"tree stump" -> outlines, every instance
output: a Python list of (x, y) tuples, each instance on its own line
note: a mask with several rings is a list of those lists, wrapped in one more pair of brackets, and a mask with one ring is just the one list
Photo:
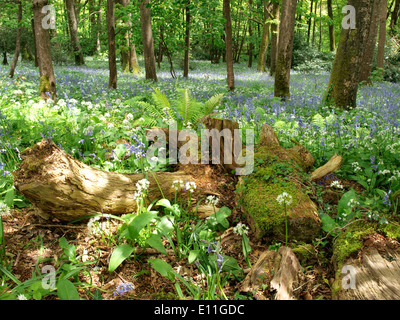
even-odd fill
[(340, 289), (334, 297), (334, 299), (341, 300), (400, 300), (400, 254), (398, 250), (387, 248), (383, 251), (373, 247), (361, 253), (361, 257), (356, 259), (350, 257), (343, 265), (347, 269), (343, 269), (344, 272), (340, 274), (339, 281)]
[(316, 205), (311, 200), (303, 191), (302, 173), (310, 170), (314, 163), (314, 158), (304, 147), (298, 144), (292, 148), (286, 149), (281, 146), (271, 126), (264, 125), (261, 130), (260, 145), (256, 148), (254, 156), (255, 160), (254, 174), (240, 178), (238, 187), (239, 201), (257, 238), (272, 237), (282, 241), (285, 240), (286, 227), (285, 214), (285, 206), (278, 203), (277, 197), (284, 192), (288, 193), (292, 199), (291, 204), (287, 206), (288, 230), (289, 239), (308, 242), (319, 236), (321, 224)]
[[(270, 250), (263, 252), (254, 266), (253, 266), (240, 287), (240, 292), (245, 292), (264, 291), (264, 288), (268, 288), (271, 293), (272, 293), (274, 300), (296, 300), (298, 297), (294, 289), (298, 287), (303, 278), (300, 264), (292, 250), (287, 247), (280, 247), (278, 252)], [(263, 292), (257, 296), (262, 299), (265, 299)]]

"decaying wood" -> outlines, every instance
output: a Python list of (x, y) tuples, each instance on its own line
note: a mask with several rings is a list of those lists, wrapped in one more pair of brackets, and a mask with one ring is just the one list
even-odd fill
[(315, 181), (320, 179), (340, 169), (341, 165), (342, 165), (343, 159), (342, 157), (336, 154), (334, 154), (327, 163), (319, 168), (312, 172), (311, 177), (311, 181)]
[(287, 247), (280, 247), (279, 252), (268, 250), (263, 252), (254, 266), (253, 266), (240, 287), (240, 292), (252, 292), (262, 290), (263, 286), (268, 288), (273, 294), (274, 300), (295, 300), (298, 298), (295, 293), (294, 289), (298, 287), (303, 278), (301, 268), (299, 262), (291, 249)]
[[(134, 194), (137, 190), (136, 183), (140, 180), (146, 178), (150, 181), (149, 192), (149, 201), (162, 198), (161, 189), (166, 199), (174, 199), (175, 191), (172, 187), (173, 180), (195, 181), (194, 177), (188, 173), (180, 172), (162, 172), (143, 174), (125, 174), (102, 171), (84, 164), (66, 153), (51, 141), (44, 140), (21, 153), (22, 161), (20, 167), (14, 174), (14, 182), (16, 189), (32, 203), (36, 213), (46, 219), (54, 217), (64, 221), (69, 221), (92, 214), (103, 213), (118, 215), (135, 212), (137, 205)], [(201, 193), (202, 188), (198, 187), (193, 195), (194, 200), (206, 197)], [(199, 213), (205, 208), (207, 214), (211, 209), (207, 206), (199, 206)]]
[(346, 290), (341, 284), (341, 289), (334, 298), (340, 300), (400, 300), (400, 252), (388, 248), (378, 250), (372, 247), (361, 253), (361, 257), (357, 259), (351, 258), (346, 261), (342, 266), (350, 266), (355, 268), (354, 279), (354, 288), (351, 287), (351, 274), (350, 269), (346, 269), (344, 273), (340, 275), (340, 285), (343, 281), (348, 287)]
[[(272, 236), (283, 241), (285, 238), (285, 224), (283, 219), (281, 224), (275, 225), (267, 230), (265, 225), (259, 225), (257, 221), (262, 217), (268, 218), (272, 215), (276, 217), (275, 221), (283, 215), (278, 216), (277, 205), (277, 196), (286, 189), (282, 186), (287, 185), (288, 180), (293, 183), (296, 188), (295, 194), (296, 202), (288, 209), (287, 213), (288, 219), (289, 239), (295, 239), (299, 241), (312, 241), (320, 232), (321, 223), (316, 205), (302, 190), (303, 185), (301, 181), (301, 171), (306, 172), (311, 169), (315, 161), (311, 153), (299, 144), (287, 149), (281, 145), (277, 136), (271, 126), (264, 124), (262, 127), (260, 137), (260, 143), (254, 155), (256, 160), (270, 161), (272, 164), (263, 164), (260, 166), (268, 166), (273, 170), (273, 166), (279, 163), (298, 168), (288, 175), (283, 176), (279, 175), (272, 177), (266, 181), (263, 176), (257, 178), (259, 182), (254, 188), (254, 177), (240, 179), (239, 190), (245, 190), (238, 193), (242, 210), (246, 215), (248, 222), (257, 238), (262, 238), (266, 236)], [(254, 201), (259, 201), (259, 206), (254, 208)], [(268, 193), (262, 190), (269, 188)], [(248, 187), (249, 184), (253, 185), (252, 189)], [(269, 160), (265, 158), (269, 156)], [(281, 191), (278, 191), (280, 186)], [(273, 183), (276, 187), (272, 186)]]

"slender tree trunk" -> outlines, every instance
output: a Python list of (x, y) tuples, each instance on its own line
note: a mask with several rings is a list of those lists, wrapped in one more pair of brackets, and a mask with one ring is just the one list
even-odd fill
[(335, 39), (334, 22), (333, 17), (332, 0), (327, 0), (327, 2), (328, 16), (330, 20), (329, 23), (329, 38), (330, 50), (331, 52), (335, 51)]
[(290, 81), (290, 73), (292, 56), (295, 19), (297, 0), (282, 0), (282, 7), (281, 11), (279, 39), (278, 54), (275, 78), (274, 93), (275, 97), (279, 97), (283, 99), (287, 99), (290, 98), (290, 89), (289, 85)]
[(96, 34), (96, 50), (98, 55), (101, 51), (101, 43), (100, 39), (101, 27), (101, 23), (102, 17), (100, 9), (101, 9), (102, 0), (99, 0), (98, 3), (99, 12), (97, 13), (97, 17)]
[(307, 40), (307, 44), (308, 46), (310, 42), (311, 32), (312, 18), (313, 10), (313, 5), (314, 1), (312, 0), (311, 0), (310, 9), (310, 16), (308, 20), (308, 25)]
[(397, 25), (397, 22), (399, 14), (400, 8), (400, 0), (395, 0), (395, 3), (394, 8), (391, 14), (391, 19), (389, 29), (390, 27), (390, 34), (393, 36), (395, 32), (394, 33), (394, 29)]
[(349, 0), (347, 5), (352, 5), (356, 10), (356, 29), (344, 29), (342, 28), (338, 47), (333, 65), (327, 90), (324, 99), (325, 104), (336, 107), (340, 109), (346, 109), (356, 107), (357, 97), (357, 93), (359, 85), (359, 81), (360, 67), (362, 62), (363, 50), (368, 40), (370, 26), (372, 19), (372, 10), (374, 6), (374, 0)]
[(270, 30), (271, 23), (266, 20), (270, 18), (268, 14), (268, 7), (267, 0), (264, 0), (263, 28), (261, 42), (259, 50), (258, 65), (257, 70), (260, 72), (265, 72), (266, 70), (266, 52), (269, 44)]
[(164, 51), (163, 40), (163, 36), (164, 30), (162, 24), (160, 27), (159, 39), (158, 52), (157, 61), (158, 69), (162, 68), (161, 67), (161, 63), (163, 59)]
[[(254, 49), (253, 38), (253, 33), (252, 24), (250, 20), (249, 23), (249, 34), (250, 42), (248, 50), (249, 59), (248, 63), (248, 67), (251, 68), (252, 68), (253, 60)], [(252, 4), (252, 0), (249, 0), (249, 6), (253, 5)]]
[(8, 65), (7, 54), (7, 52), (5, 51), (3, 51), (3, 59), (2, 64), (4, 65)]
[(107, 0), (107, 20), (108, 42), (108, 48), (109, 52), (108, 56), (109, 64), (109, 83), (108, 87), (113, 89), (117, 89), (117, 76), (116, 53), (115, 30), (115, 5), (114, 0)]
[(315, 42), (315, 36), (316, 22), (316, 18), (317, 10), (318, 0), (316, 0), (314, 6), (314, 13), (313, 22), (312, 39), (312, 45), (314, 48)]
[(319, 7), (319, 42), (318, 49), (319, 53), (321, 51), (322, 43), (322, 0)]
[(40, 82), (39, 95), (45, 99), (52, 98), (55, 102), (56, 98), (56, 83), (54, 73), (52, 60), (49, 30), (43, 28), (42, 22), (45, 17), (45, 13), (41, 13), (44, 6), (48, 5), (48, 0), (33, 0), (34, 26), (36, 42), (36, 55), (38, 59), (38, 63), (40, 74)]
[(234, 81), (233, 57), (232, 38), (232, 32), (231, 15), (230, 0), (223, 0), (223, 8), (225, 20), (225, 31), (226, 37), (225, 35), (226, 51), (227, 76), (228, 87), (230, 91), (234, 91), (235, 86)]
[(157, 82), (156, 66), (155, 61), (154, 49), (153, 36), (151, 22), (151, 17), (150, 10), (147, 6), (150, 2), (150, 0), (139, 0), (140, 15), (142, 35), (143, 45), (143, 49), (145, 64), (145, 69), (146, 79), (151, 80)]
[(19, 0), (18, 3), (18, 9), (17, 16), (18, 24), (16, 38), (16, 47), (13, 60), (11, 66), (9, 74), (9, 77), (12, 78), (14, 77), (14, 73), (17, 65), (20, 54), (21, 44), (21, 32), (22, 26), (21, 28), (22, 14), (22, 4), (21, 0)]
[(379, 21), (380, 13), (380, 9), (382, 0), (375, 0), (374, 3), (368, 37), (367, 41), (365, 45), (361, 64), (360, 73), (360, 77), (359, 81), (367, 84), (371, 84), (372, 82), (370, 78), (372, 70), (372, 66), (375, 50), (377, 39), (377, 34), (379, 27), (380, 19)]
[(34, 50), (35, 66), (35, 67), (39, 67), (39, 65), (37, 53), (37, 48), (36, 33), (35, 31), (34, 16), (31, 20), (31, 25), (33, 37)]
[(377, 59), (377, 69), (378, 69), (380, 73), (380, 77), (383, 78), (384, 74), (383, 70), (384, 68), (384, 56), (385, 52), (386, 34), (386, 28), (387, 6), (387, 0), (382, 0), (380, 11), (379, 26), (379, 38), (378, 42)]
[[(279, 23), (275, 23), (271, 25), (271, 60), (270, 71), (271, 77), (275, 75), (277, 59), (278, 50), (279, 34)], [(273, 4), (272, 13), (275, 20), (279, 20), (279, 11), (280, 7), (279, 3), (275, 3)]]
[(75, 60), (75, 64), (78, 65), (83, 65), (84, 63), (84, 58), (79, 39), (78, 31), (78, 27), (76, 14), (74, 0), (65, 0), (69, 29), (70, 36), (72, 48), (74, 53)]
[(186, 31), (185, 38), (185, 45), (184, 64), (184, 71), (183, 76), (187, 78), (189, 74), (189, 70), (190, 50), (190, 25), (191, 21), (190, 4), (190, 0), (187, 0), (186, 11), (186, 28), (185, 33)]

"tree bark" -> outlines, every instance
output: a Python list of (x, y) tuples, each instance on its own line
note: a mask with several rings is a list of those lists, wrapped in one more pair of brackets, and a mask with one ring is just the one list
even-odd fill
[[(274, 76), (276, 71), (276, 67), (278, 51), (279, 37), (279, 22), (271, 24), (271, 57), (270, 72), (271, 76)], [(274, 2), (272, 10), (272, 13), (275, 20), (279, 20), (279, 13), (280, 7), (279, 3)]]
[(37, 54), (37, 46), (36, 35), (34, 21), (34, 16), (31, 20), (31, 25), (33, 37), (34, 51), (34, 55), (35, 67), (39, 67), (39, 64)]
[(3, 65), (7, 65), (8, 63), (7, 56), (7, 52), (5, 51), (3, 51), (3, 59), (2, 63)]
[[(148, 199), (149, 203), (163, 197), (172, 201), (175, 197), (175, 190), (172, 186), (173, 181), (177, 180), (188, 181), (195, 181), (198, 187), (191, 196), (192, 202), (196, 204), (208, 194), (207, 188), (215, 185), (215, 172), (206, 165), (198, 165), (188, 170), (176, 172), (159, 172), (144, 174), (123, 174), (104, 171), (88, 166), (70, 156), (51, 141), (44, 140), (21, 152), (22, 163), (17, 171), (13, 173), (16, 188), (32, 203), (36, 213), (45, 219), (54, 218), (64, 221), (70, 221), (97, 213), (120, 215), (135, 212), (138, 207), (134, 195), (136, 189), (136, 184), (139, 180), (147, 178), (150, 182)], [(198, 211), (199, 215), (207, 215), (214, 212), (213, 206), (201, 205)], [(187, 192), (183, 192), (182, 199), (187, 200)], [(197, 181), (195, 176), (202, 177)]]
[[(304, 278), (300, 264), (296, 256), (290, 248), (286, 247), (280, 247), (278, 251), (268, 250), (262, 253), (254, 266), (253, 266), (240, 287), (240, 292), (252, 292), (262, 290), (263, 286), (270, 287), (271, 291), (275, 291), (273, 299), (276, 300), (295, 300), (299, 299), (299, 294), (294, 290), (303, 282)], [(263, 300), (267, 299), (265, 297), (258, 295)]]
[(361, 64), (360, 73), (360, 77), (359, 81), (368, 84), (373, 84), (370, 78), (372, 70), (373, 59), (375, 54), (375, 50), (377, 39), (377, 35), (379, 27), (380, 20), (379, 20), (381, 8), (381, 4), (382, 0), (375, 0), (373, 9), (372, 14), (369, 32), (368, 38), (365, 45)]
[(275, 97), (279, 97), (283, 99), (287, 99), (290, 98), (290, 73), (292, 57), (293, 43), (297, 0), (283, 0), (282, 5), (280, 23), (279, 41), (277, 62), (275, 78), (274, 93)]
[(349, 0), (348, 4), (352, 6), (356, 9), (356, 29), (346, 29), (342, 28), (338, 47), (332, 69), (328, 86), (324, 99), (325, 104), (336, 107), (340, 109), (346, 109), (356, 107), (357, 102), (357, 93), (359, 85), (360, 68), (363, 54), (363, 50), (367, 42), (371, 25), (372, 15), (372, 10), (374, 6), (374, 0)]
[(49, 31), (43, 28), (42, 22), (46, 14), (42, 13), (42, 9), (45, 5), (49, 5), (47, 0), (33, 0), (34, 24), (35, 35), (36, 43), (36, 56), (38, 60), (38, 64), (40, 73), (40, 82), (39, 95), (45, 99), (52, 98), (55, 102), (56, 98), (56, 84), (53, 67), (51, 52), (50, 38)]
[(9, 77), (12, 78), (14, 77), (14, 73), (17, 65), (20, 54), (21, 46), (21, 32), (22, 26), (21, 28), (22, 14), (22, 4), (21, 0), (19, 0), (18, 3), (18, 9), (17, 18), (18, 24), (16, 38), (16, 47), (13, 60), (11, 66), (9, 74)]
[(266, 70), (266, 55), (269, 43), (270, 32), (271, 22), (269, 21), (271, 18), (269, 15), (268, 5), (267, 0), (263, 0), (264, 9), (263, 13), (262, 34), (261, 41), (259, 51), (258, 63), (257, 70), (260, 72), (265, 72)]
[(397, 25), (398, 15), (399, 17), (400, 5), (400, 0), (395, 0), (395, 3), (394, 8), (391, 14), (391, 18), (390, 25), (389, 27), (391, 36), (392, 36), (395, 34), (394, 29)]
[(327, 2), (328, 16), (330, 20), (329, 23), (329, 40), (330, 50), (331, 52), (335, 51), (335, 41), (334, 22), (333, 17), (332, 0), (327, 0)]
[(68, 22), (70, 37), (72, 47), (74, 54), (75, 60), (75, 64), (78, 65), (84, 65), (84, 59), (82, 50), (79, 39), (78, 30), (78, 26), (75, 8), (74, 0), (65, 0)]
[(189, 74), (189, 70), (190, 52), (190, 25), (191, 21), (190, 4), (190, 0), (187, 0), (187, 4), (185, 9), (186, 11), (186, 21), (185, 40), (185, 45), (184, 64), (184, 69), (183, 76), (187, 78)]
[(314, 2), (315, 1), (311, 0), (310, 9), (310, 16), (308, 20), (308, 25), (307, 40), (307, 44), (308, 46), (310, 42), (311, 32), (312, 18), (313, 10), (313, 6)]
[(109, 83), (108, 87), (113, 89), (117, 89), (117, 75), (116, 54), (115, 31), (115, 5), (114, 0), (107, 0), (107, 19), (108, 41), (108, 46), (109, 52), (108, 56), (109, 66)]
[(381, 78), (383, 79), (384, 73), (384, 57), (385, 53), (386, 33), (386, 28), (387, 6), (387, 0), (382, 0), (381, 6), (380, 11), (381, 9), (379, 20), (379, 38), (378, 43), (377, 58), (377, 68)]
[[(289, 149), (282, 147), (272, 127), (264, 124), (260, 133), (260, 142), (254, 154), (254, 162), (262, 161), (255, 169), (252, 175), (240, 179), (237, 188), (240, 192), (237, 196), (247, 220), (257, 239), (272, 238), (282, 241), (286, 239), (285, 217), (287, 214), (288, 238), (307, 242), (312, 240), (319, 235), (321, 224), (316, 205), (302, 190), (301, 173), (310, 171), (315, 161), (312, 155), (303, 147), (299, 145)], [(278, 205), (277, 198), (284, 191), (292, 196), (292, 203), (285, 210), (283, 205)], [(292, 170), (288, 169), (289, 173), (282, 176), (275, 174), (274, 166), (289, 166), (296, 169)]]
[(148, 8), (149, 3), (150, 5), (150, 0), (139, 0), (140, 15), (142, 36), (143, 44), (143, 51), (145, 63), (145, 76), (147, 80), (152, 80), (156, 82), (158, 81), (156, 72), (156, 68), (154, 50), (153, 36), (151, 23), (151, 19), (150, 8)]
[(231, 15), (230, 0), (224, 0), (223, 3), (223, 8), (225, 20), (225, 32), (226, 54), (227, 76), (228, 87), (230, 91), (234, 91), (235, 87), (234, 73), (233, 64), (233, 59), (232, 36), (232, 32)]

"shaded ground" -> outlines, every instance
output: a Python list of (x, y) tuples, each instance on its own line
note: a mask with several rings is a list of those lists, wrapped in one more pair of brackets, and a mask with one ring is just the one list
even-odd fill
[[(69, 243), (76, 245), (79, 262), (86, 261), (94, 261), (86, 268), (91, 272), (80, 272), (79, 281), (89, 283), (94, 287), (79, 290), (82, 299), (92, 299), (97, 287), (101, 289), (102, 297), (107, 300), (123, 299), (138, 300), (171, 299), (176, 298), (173, 283), (163, 277), (151, 268), (147, 260), (152, 257), (163, 259), (170, 263), (174, 269), (187, 279), (199, 283), (203, 280), (194, 264), (187, 265), (187, 258), (177, 260), (173, 255), (167, 256), (148, 251), (141, 254), (138, 252), (134, 259), (126, 261), (113, 273), (108, 273), (108, 262), (114, 246), (104, 235), (116, 233), (119, 221), (103, 219), (99, 221), (102, 232), (92, 226), (88, 226), (86, 221), (69, 225), (63, 224), (56, 220), (46, 221), (34, 214), (31, 208), (14, 211), (12, 216), (4, 217), (4, 225), (6, 249), (9, 259), (12, 263), (12, 273), (22, 282), (30, 279), (35, 271), (39, 272), (42, 266), (48, 264), (56, 265), (55, 261), (59, 260), (62, 255), (62, 250), (59, 245), (59, 239), (64, 236)], [(314, 299), (331, 299), (331, 291), (330, 287), (334, 279), (334, 269), (330, 262), (330, 248), (316, 245), (304, 245), (303, 249), (308, 252), (307, 259), (299, 258), (305, 274), (305, 282), (297, 289), (301, 299), (309, 300)], [(221, 205), (226, 205), (232, 209), (230, 220), (232, 227), (241, 221), (245, 222), (244, 216), (235, 205), (235, 177), (227, 175), (221, 170), (211, 173), (216, 175), (216, 184), (212, 186), (204, 186), (218, 194), (221, 199)], [(222, 236), (221, 241), (224, 254), (235, 258), (243, 269), (248, 271), (248, 267), (243, 257), (241, 243), (241, 237), (233, 234), (231, 227)], [(223, 289), (229, 299), (268, 299), (272, 297), (269, 288), (262, 288), (257, 292), (242, 294), (237, 292), (240, 282), (233, 281)], [(250, 256), (251, 263), (255, 264), (260, 254), (270, 246), (280, 247), (272, 240), (254, 241), (249, 233), (252, 249)], [(323, 193), (324, 201), (334, 207), (340, 198), (339, 191), (329, 188), (329, 181), (325, 181), (322, 186), (328, 192)], [(133, 283), (135, 290), (121, 296), (115, 294), (115, 290), (122, 283)], [(340, 181), (347, 188), (359, 188), (356, 184), (350, 182)], [(301, 244), (294, 244), (294, 247), (301, 247)], [(45, 299), (52, 299), (56, 296), (49, 296)], [(59, 266), (63, 261), (58, 261)]]

